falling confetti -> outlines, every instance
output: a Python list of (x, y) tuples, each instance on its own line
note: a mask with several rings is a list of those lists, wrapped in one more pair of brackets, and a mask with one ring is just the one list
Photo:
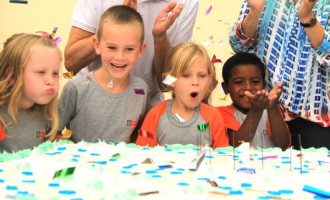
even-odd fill
[(205, 13), (207, 15), (211, 12), (212, 8), (212, 6), (210, 6)]

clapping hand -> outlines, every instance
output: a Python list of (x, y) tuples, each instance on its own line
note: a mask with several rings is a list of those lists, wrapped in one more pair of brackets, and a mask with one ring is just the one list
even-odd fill
[(166, 34), (166, 32), (171, 26), (175, 21), (176, 19), (180, 14), (183, 9), (184, 5), (183, 4), (179, 4), (178, 7), (176, 2), (170, 2), (167, 7), (162, 10), (157, 17), (154, 23), (153, 32), (154, 37), (167, 35)]

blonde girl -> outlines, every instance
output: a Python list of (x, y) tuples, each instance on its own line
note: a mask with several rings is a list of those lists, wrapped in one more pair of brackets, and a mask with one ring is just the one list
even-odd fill
[(61, 60), (62, 60), (60, 51), (57, 45), (53, 40), (51, 36), (48, 37), (31, 34), (23, 34), (10, 41), (2, 51), (0, 55), (0, 148), (0, 152), (4, 151), (11, 152), (33, 147), (38, 145), (46, 139), (51, 141), (55, 138), (58, 127), (57, 99), (59, 84), (59, 73)]

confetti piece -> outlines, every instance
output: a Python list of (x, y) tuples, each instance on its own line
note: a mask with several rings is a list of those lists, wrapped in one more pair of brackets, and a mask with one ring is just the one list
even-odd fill
[(147, 137), (151, 139), (153, 139), (153, 137), (152, 133), (149, 132), (144, 130), (139, 130), (139, 135), (143, 137)]
[(134, 89), (135, 93), (139, 95), (144, 95), (145, 93), (143, 89)]
[(221, 63), (223, 62), (219, 59), (213, 59), (210, 61), (214, 64), (215, 63)]
[(67, 175), (72, 175), (74, 173), (75, 169), (75, 167), (68, 167), (70, 168), (65, 168), (57, 171), (54, 175), (53, 178), (64, 177), (69, 176)]
[(3, 129), (1, 123), (0, 126), (0, 141), (4, 140), (6, 137), (6, 135)]
[(207, 15), (211, 12), (212, 8), (212, 6), (210, 6), (205, 13)]
[(160, 192), (158, 191), (150, 191), (148, 192), (143, 192), (138, 194), (141, 196), (143, 196), (153, 194), (157, 194)]
[(170, 85), (177, 81), (177, 78), (174, 77), (170, 75), (167, 75), (162, 82), (164, 83), (162, 84), (169, 85)]
[(207, 124), (197, 125), (198, 130), (205, 130), (209, 127), (209, 123), (205, 123)]
[(17, 3), (26, 4), (29, 2), (26, 0), (10, 0), (10, 3)]
[(224, 41), (219, 41), (218, 45), (221, 46), (223, 46), (224, 45)]
[(154, 163), (152, 159), (151, 158), (147, 158), (141, 163), (146, 164), (153, 164)]
[(70, 138), (72, 135), (73, 131), (69, 129), (64, 129), (62, 132), (62, 137), (65, 138)]
[(63, 77), (67, 79), (71, 79), (75, 76), (74, 75), (73, 71), (68, 71), (70, 72), (63, 73)]
[(214, 42), (212, 41), (207, 41), (203, 42), (204, 47), (205, 46), (208, 46)]

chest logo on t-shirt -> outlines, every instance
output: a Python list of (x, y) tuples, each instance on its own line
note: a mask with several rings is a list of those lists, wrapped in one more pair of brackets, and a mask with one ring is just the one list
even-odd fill
[(138, 121), (136, 120), (127, 120), (127, 126), (134, 127), (136, 127), (138, 123)]
[(36, 138), (41, 139), (43, 139), (45, 137), (46, 133), (45, 131), (37, 131), (36, 136)]

